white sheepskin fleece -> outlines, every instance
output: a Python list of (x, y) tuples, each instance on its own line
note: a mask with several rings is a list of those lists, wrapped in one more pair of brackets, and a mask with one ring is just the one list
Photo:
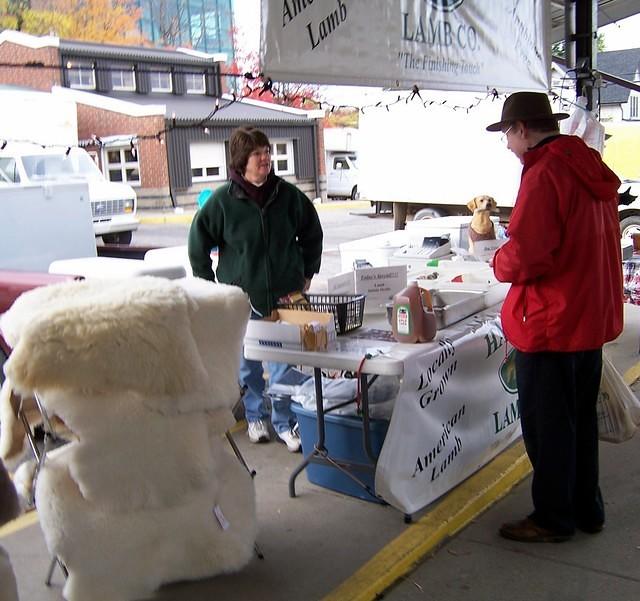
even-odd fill
[[(181, 580), (198, 579), (240, 569), (251, 560), (256, 533), (255, 500), (252, 478), (238, 461), (225, 450), (219, 448), (213, 451), (217, 474), (205, 487), (183, 491), (182, 502), (176, 506), (118, 513), (107, 512), (84, 499), (68, 470), (64, 454), (58, 453), (46, 463), (37, 480), (36, 499), (39, 516), (49, 551), (59, 557), (70, 572), (62, 592), (68, 601), (130, 601), (147, 597), (162, 584)], [(116, 490), (121, 482), (115, 479), (110, 485)], [(223, 518), (223, 524), (215, 517), (216, 510)]]
[[(49, 453), (36, 481), (36, 504), (48, 549), (63, 562), (69, 573), (63, 592), (67, 601), (125, 601), (148, 597), (163, 583), (207, 577), (241, 568), (251, 559), (256, 532), (255, 498), (252, 478), (226, 445), (221, 435), (233, 421), (230, 409), (239, 396), (238, 367), (250, 309), (247, 297), (239, 288), (190, 279), (172, 281), (149, 277), (120, 280), (66, 282), (24, 293), (0, 320), (0, 327), (14, 350), (4, 367), (14, 389), (26, 394), (36, 392), (49, 416), (63, 421), (74, 441)], [(11, 410), (10, 395), (4, 390), (2, 412)]]
[[(94, 280), (65, 282), (32, 290), (21, 295), (0, 319), (0, 329), (13, 349), (4, 369), (16, 389), (25, 393), (59, 388), (80, 390), (90, 395), (136, 390), (159, 407), (178, 411), (231, 406), (238, 396), (237, 373), (242, 344), (250, 309), (247, 297), (239, 288), (198, 280), (191, 284), (186, 280), (171, 281), (151, 276), (121, 280)], [(191, 295), (184, 287), (194, 290)]]

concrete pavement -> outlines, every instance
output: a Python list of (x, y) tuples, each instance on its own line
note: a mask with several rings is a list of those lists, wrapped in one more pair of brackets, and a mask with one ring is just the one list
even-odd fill
[[(362, 601), (383, 598), (393, 601), (600, 601), (605, 600), (634, 601), (640, 598), (640, 527), (638, 505), (640, 494), (640, 435), (622, 445), (601, 444), (601, 477), (607, 512), (606, 530), (597, 535), (577, 534), (571, 541), (559, 544), (525, 544), (502, 540), (496, 532), (501, 522), (524, 516), (530, 509), (529, 466), (519, 442), (406, 525), (400, 511), (349, 497), (310, 484), (302, 474), (297, 482), (298, 497), (291, 499), (287, 493), (287, 479), (301, 456), (288, 453), (282, 444), (250, 445), (241, 426), (234, 436), (250, 467), (255, 468), (260, 532), (258, 540), (266, 559), (255, 559), (240, 573), (196, 582), (173, 584), (152, 598), (161, 601), (190, 601), (212, 599)], [(61, 601), (62, 575), (57, 571), (50, 589), (43, 584), (49, 559), (34, 512), (0, 530), (0, 542), (8, 551), (16, 569), (22, 601)]]
[(634, 438), (620, 445), (601, 443), (601, 482), (607, 515), (605, 529), (598, 535), (578, 533), (569, 542), (554, 544), (526, 544), (501, 539), (496, 532), (503, 522), (524, 517), (531, 510), (530, 493), (530, 478), (526, 479), (509, 494), (471, 522), (466, 528), (415, 569), (383, 596), (387, 601), (634, 601), (640, 598), (640, 434)]
[[(299, 454), (290, 454), (282, 444), (252, 445), (248, 442), (243, 426), (239, 425), (234, 437), (249, 466), (257, 471), (255, 482), (260, 530), (257, 542), (265, 556), (263, 560), (255, 559), (240, 573), (195, 582), (174, 584), (161, 590), (153, 599), (160, 601), (191, 601), (209, 599), (263, 599), (268, 601), (373, 599), (400, 578), (409, 577), (412, 567), (509, 490), (529, 469), (520, 445), (515, 445), (426, 511), (414, 516), (414, 523), (406, 525), (402, 513), (392, 508), (346, 496), (311, 484), (301, 474), (296, 483), (297, 498), (288, 497), (288, 476), (301, 459)], [(43, 585), (49, 559), (35, 511), (0, 529), (0, 542), (11, 555), (22, 601), (61, 601), (62, 574), (56, 570), (52, 587)]]

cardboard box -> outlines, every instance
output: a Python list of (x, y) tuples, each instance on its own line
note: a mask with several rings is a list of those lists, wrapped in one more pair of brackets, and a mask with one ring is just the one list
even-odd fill
[(316, 351), (325, 351), (335, 346), (336, 338), (335, 320), (333, 314), (301, 310), (281, 309), (277, 311), (279, 321), (255, 320), (249, 320), (245, 337), (246, 342), (263, 346), (293, 350)]

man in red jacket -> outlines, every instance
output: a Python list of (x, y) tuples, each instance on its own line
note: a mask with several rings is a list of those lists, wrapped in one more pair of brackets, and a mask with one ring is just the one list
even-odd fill
[(558, 121), (569, 115), (552, 112), (546, 93), (516, 92), (505, 100), (500, 121), (486, 127), (490, 131), (501, 131), (506, 138), (508, 147), (523, 163), (520, 187), (508, 228), (508, 240), (495, 254), (492, 267), (498, 280), (512, 283), (500, 313), (506, 338), (516, 349), (516, 371), (519, 409), (525, 446), (533, 467), (532, 493), (534, 510), (526, 519), (505, 524), (499, 529), (502, 537), (525, 542), (559, 542), (571, 538), (576, 528), (589, 533), (601, 532), (605, 519), (603, 501), (598, 482), (598, 439), (596, 405), (602, 366), (602, 344), (617, 337), (624, 326), (620, 234), (617, 209), (619, 180), (595, 150), (589, 148), (579, 137), (559, 134)]

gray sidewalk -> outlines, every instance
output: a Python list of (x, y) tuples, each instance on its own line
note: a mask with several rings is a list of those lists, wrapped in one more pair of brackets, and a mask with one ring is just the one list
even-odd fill
[(503, 522), (524, 517), (532, 509), (529, 492), (531, 479), (527, 478), (502, 500), (496, 503), (383, 596), (387, 601), (635, 601), (640, 599), (640, 434), (620, 446), (601, 442), (601, 483), (607, 514), (605, 530), (597, 535), (578, 533), (569, 542), (554, 544), (528, 544), (501, 539), (496, 532)]
[[(529, 477), (509, 493), (509, 487), (527, 471), (520, 443), (508, 450), (437, 503), (415, 517), (413, 524), (405, 525), (402, 514), (391, 507), (365, 502), (309, 484), (304, 473), (297, 479), (298, 498), (288, 498), (287, 478), (302, 456), (289, 454), (281, 444), (250, 445), (243, 430), (236, 432), (235, 438), (249, 465), (257, 470), (256, 490), (260, 531), (257, 541), (266, 558), (255, 559), (240, 573), (166, 587), (152, 599), (163, 601), (229, 600), (240, 599), (272, 601), (361, 600), (379, 598), (385, 589), (384, 598), (393, 601), (485, 601), (602, 600), (630, 601), (640, 598), (640, 531), (638, 501), (640, 494), (640, 436), (622, 445), (602, 444), (602, 484), (608, 514), (606, 529), (599, 535), (578, 534), (573, 540), (560, 544), (521, 544), (500, 539), (496, 531), (503, 521), (524, 516), (530, 510)], [(62, 576), (57, 570), (51, 589), (42, 584), (50, 561), (37, 523), (0, 537), (0, 542), (10, 553), (19, 582), (21, 601), (61, 601)]]

